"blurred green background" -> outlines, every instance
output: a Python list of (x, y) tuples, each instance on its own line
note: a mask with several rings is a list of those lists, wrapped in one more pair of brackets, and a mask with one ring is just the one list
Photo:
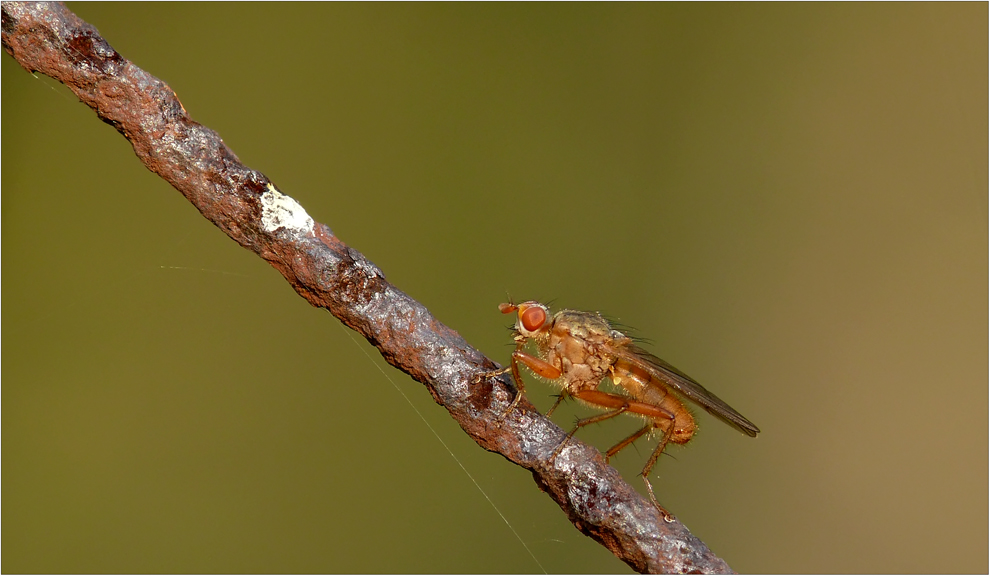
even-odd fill
[[(652, 340), (652, 351), (694, 376), (763, 429), (754, 441), (702, 413), (696, 441), (660, 462), (654, 480), (662, 502), (735, 569), (744, 572), (986, 572), (988, 568), (988, 4), (72, 4), (123, 56), (170, 84), (194, 119), (218, 131), (232, 150), (383, 269), (390, 280), (495, 360), (508, 361), (510, 335), (496, 305), (506, 299), (554, 299), (557, 306), (601, 310)], [(573, 528), (526, 471), (478, 448), (416, 382), (385, 364), (375, 350), (297, 296), (275, 271), (206, 222), (177, 192), (141, 166), (126, 141), (55, 82), (2, 57), (3, 419), (3, 572), (628, 572), (627, 566)], [(604, 449), (636, 427), (631, 418), (586, 429), (580, 437)], [(644, 444), (613, 461), (632, 484), (651, 447)], [(549, 408), (553, 389), (533, 381), (529, 397)], [(525, 544), (521, 543), (456, 462), (468, 470)], [(582, 409), (569, 406), (554, 416), (565, 427)], [(438, 440), (396, 388), (404, 392), (442, 439)]]

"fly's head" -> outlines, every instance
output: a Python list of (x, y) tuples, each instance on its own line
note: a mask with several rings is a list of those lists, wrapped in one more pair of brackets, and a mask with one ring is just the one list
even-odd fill
[(515, 327), (516, 335), (514, 339), (520, 343), (531, 339), (542, 341), (548, 338), (552, 319), (546, 306), (534, 301), (528, 301), (520, 304), (504, 303), (499, 305), (499, 310), (504, 314), (517, 313)]

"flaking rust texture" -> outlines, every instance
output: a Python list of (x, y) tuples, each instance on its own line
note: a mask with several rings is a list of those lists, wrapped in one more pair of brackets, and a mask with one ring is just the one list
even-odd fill
[(731, 570), (678, 522), (665, 523), (652, 505), (621, 479), (594, 448), (572, 440), (556, 459), (550, 458), (565, 433), (523, 400), (507, 418), (503, 414), (516, 393), (506, 377), (485, 378), (481, 375), (498, 367), (449, 328), (435, 319), (426, 308), (387, 282), (384, 273), (358, 252), (340, 241), (326, 225), (313, 221), (301, 206), (280, 190), (262, 174), (243, 165), (215, 132), (193, 121), (170, 88), (117, 53), (93, 28), (59, 3), (2, 2), (2, 37), (4, 50), (28, 70), (41, 72), (67, 85), (86, 104), (130, 141), (139, 160), (181, 192), (204, 216), (242, 246), (264, 258), (312, 305), (324, 308), (373, 343), (390, 363), (426, 385), (434, 397), (478, 444), (532, 471), (538, 486), (549, 494), (580, 530), (601, 543), (639, 572), (723, 573)]

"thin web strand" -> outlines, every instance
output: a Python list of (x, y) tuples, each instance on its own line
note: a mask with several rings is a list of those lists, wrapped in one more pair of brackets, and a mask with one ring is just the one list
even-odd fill
[(532, 551), (493, 501), (428, 421), (399, 386), (394, 381), (359, 343), (347, 328), (340, 324), (341, 328), (361, 351), (366, 355), (371, 362), (386, 378), (405, 400), (454, 460), (492, 507), (524, 548), (534, 560), (544, 574), (548, 574), (545, 569)]

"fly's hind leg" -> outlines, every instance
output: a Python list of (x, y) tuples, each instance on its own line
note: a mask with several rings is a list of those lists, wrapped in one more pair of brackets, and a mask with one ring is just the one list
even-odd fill
[[(551, 460), (559, 454), (565, 444), (576, 432), (580, 428), (587, 425), (609, 419), (626, 412), (643, 415), (655, 420), (665, 421), (673, 419), (672, 414), (664, 408), (642, 402), (620, 395), (594, 390), (580, 390), (569, 394), (587, 403), (611, 410), (602, 414), (579, 420), (574, 428), (558, 446), (552, 455)], [(639, 431), (621, 442), (605, 456), (608, 458), (647, 432), (648, 429)]]
[(582, 390), (572, 393), (573, 396), (590, 404), (613, 409), (602, 414), (579, 420), (574, 428), (558, 446), (551, 457), (551, 461), (555, 459), (569, 439), (583, 426), (609, 419), (626, 412), (637, 414), (650, 418), (653, 422), (620, 442), (606, 453), (606, 460), (614, 455), (654, 428), (662, 428), (667, 425), (663, 438), (649, 459), (641, 474), (648, 490), (651, 501), (667, 522), (674, 522), (674, 516), (661, 506), (657, 500), (648, 477), (666, 446), (673, 430), (674, 416), (670, 411), (660, 406), (642, 402), (618, 395), (595, 390)]
[[(653, 504), (663, 516), (666, 522), (673, 522), (674, 516), (662, 506), (659, 503), (656, 497), (651, 483), (648, 478), (649, 474), (655, 466), (660, 456), (663, 452), (667, 444), (673, 429), (673, 422), (671, 421), (668, 431), (664, 433), (662, 440), (654, 451), (644, 467), (640, 475), (643, 479), (647, 487), (650, 499)], [(607, 463), (615, 455), (649, 432), (661, 426), (655, 423), (651, 423), (638, 430), (609, 449), (605, 454)]]
[(645, 434), (654, 428), (653, 424), (649, 424), (627, 437), (611, 448), (606, 453), (606, 463), (609, 463), (610, 459), (619, 452), (633, 443)]
[(669, 523), (674, 521), (674, 516), (662, 506), (659, 503), (656, 497), (651, 483), (648, 476), (655, 466), (660, 456), (665, 449), (673, 429), (672, 422), (670, 429), (664, 433), (662, 440), (654, 451), (641, 472), (641, 476), (648, 489), (649, 495), (651, 500), (654, 505), (663, 516), (665, 521)]

